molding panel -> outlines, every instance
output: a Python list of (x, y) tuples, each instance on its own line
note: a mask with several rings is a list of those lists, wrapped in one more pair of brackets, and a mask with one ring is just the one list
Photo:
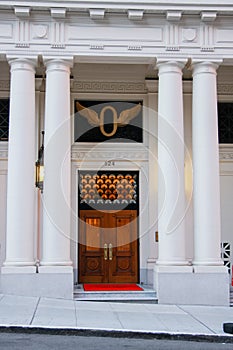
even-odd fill
[(0, 142), (0, 160), (7, 160), (8, 158), (8, 142)]
[(219, 148), (219, 156), (220, 162), (232, 162), (233, 164), (233, 145), (220, 145)]
[(130, 82), (132, 83), (124, 82), (117, 82), (95, 81), (73, 81), (71, 85), (72, 92), (93, 92), (118, 93), (146, 93), (147, 91), (146, 87), (144, 83)]
[(8, 80), (0, 80), (0, 91), (10, 91), (10, 81)]
[(7, 42), (12, 41), (13, 37), (13, 23), (9, 22), (5, 22), (1, 20), (0, 23), (0, 41), (3, 42)]
[(145, 148), (141, 147), (136, 147), (131, 149), (128, 146), (126, 147), (130, 149), (122, 148), (122, 151), (119, 146), (117, 151), (115, 147), (110, 147), (106, 148), (98, 146), (90, 147), (85, 148), (77, 144), (73, 144), (72, 149), (71, 156), (73, 161), (97, 161), (97, 160), (106, 162), (106, 167), (114, 165), (113, 163), (116, 161), (134, 161), (138, 160), (143, 161), (148, 161), (148, 152)]
[(217, 83), (217, 93), (220, 95), (233, 95), (233, 84), (223, 84), (219, 83), (218, 85)]

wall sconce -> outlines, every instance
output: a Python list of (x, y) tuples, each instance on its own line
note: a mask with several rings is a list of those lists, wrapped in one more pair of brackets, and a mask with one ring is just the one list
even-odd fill
[(42, 133), (42, 144), (38, 152), (38, 159), (35, 164), (36, 166), (36, 187), (40, 189), (43, 194), (43, 190), (44, 172), (44, 136), (45, 132), (43, 130)]

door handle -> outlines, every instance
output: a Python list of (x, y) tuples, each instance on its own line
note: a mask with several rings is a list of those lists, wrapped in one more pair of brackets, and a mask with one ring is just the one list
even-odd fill
[(110, 242), (109, 247), (109, 260), (112, 260), (113, 258), (112, 248), (112, 244)]
[(104, 245), (104, 260), (107, 260), (108, 258), (108, 247), (106, 243)]

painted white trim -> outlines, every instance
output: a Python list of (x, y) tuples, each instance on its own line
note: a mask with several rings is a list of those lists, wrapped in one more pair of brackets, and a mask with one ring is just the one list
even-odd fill
[(8, 142), (6, 141), (1, 141), (0, 144), (0, 161), (3, 160), (7, 160), (8, 158)]
[(232, 162), (233, 164), (233, 144), (220, 144), (219, 147), (219, 157), (220, 163), (227, 162)]

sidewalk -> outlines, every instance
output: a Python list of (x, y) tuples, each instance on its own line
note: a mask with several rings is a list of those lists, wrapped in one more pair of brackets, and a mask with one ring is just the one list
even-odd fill
[(197, 340), (205, 339), (210, 341), (233, 342), (233, 336), (223, 332), (222, 327), (224, 322), (233, 322), (233, 308), (228, 307), (200, 306), (190, 306), (147, 304), (119, 303), (113, 302), (92, 302), (57, 299), (4, 295), (0, 295), (0, 331), (20, 331), (20, 327), (24, 327), (22, 331), (32, 331), (53, 333), (68, 334), (72, 334), (90, 332), (102, 335), (119, 336), (133, 336), (171, 338), (183, 336), (186, 339), (196, 337)]

